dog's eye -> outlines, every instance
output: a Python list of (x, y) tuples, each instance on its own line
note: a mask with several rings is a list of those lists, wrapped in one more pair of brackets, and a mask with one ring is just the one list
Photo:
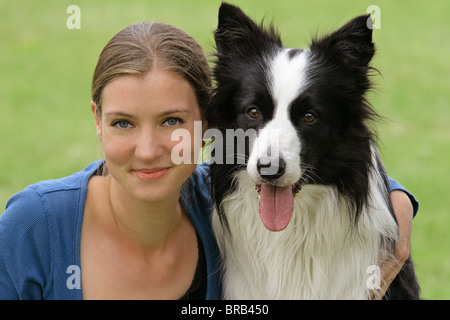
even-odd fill
[(255, 107), (250, 107), (252, 108), (248, 109), (247, 113), (250, 117), (255, 119), (259, 117), (260, 115), (260, 114), (259, 110)]
[(316, 116), (312, 113), (309, 112), (307, 113), (303, 116), (303, 121), (309, 123), (314, 122), (312, 121), (316, 120)]

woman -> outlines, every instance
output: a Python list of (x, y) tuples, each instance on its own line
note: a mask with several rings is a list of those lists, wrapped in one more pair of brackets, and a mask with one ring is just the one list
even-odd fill
[[(91, 109), (94, 115), (98, 138), (102, 143), (106, 160), (91, 164), (83, 171), (62, 179), (42, 182), (31, 186), (10, 199), (0, 221), (0, 299), (220, 299), (217, 247), (209, 223), (211, 203), (208, 189), (205, 184), (206, 165), (196, 166), (194, 161), (175, 165), (171, 162), (171, 151), (175, 143), (171, 139), (172, 132), (179, 128), (186, 129), (193, 135), (194, 121), (201, 121), (203, 113), (209, 102), (211, 87), (209, 67), (201, 48), (194, 39), (175, 27), (159, 23), (140, 23), (129, 27), (115, 35), (102, 51), (93, 77)], [(186, 143), (191, 155), (201, 151)]]
[[(185, 129), (194, 137), (194, 121), (201, 121), (210, 98), (211, 82), (208, 64), (199, 45), (187, 34), (169, 25), (158, 23), (140, 23), (126, 28), (111, 39), (101, 53), (93, 78), (91, 106), (99, 139), (104, 149), (105, 159), (91, 164), (82, 171), (58, 180), (44, 181), (30, 186), (10, 199), (0, 219), (0, 299), (221, 299), (218, 250), (210, 225), (211, 196), (206, 181), (208, 167), (205, 163), (195, 168), (195, 161), (185, 161), (177, 166), (172, 162), (171, 151), (176, 143), (170, 138), (175, 129)], [(395, 191), (391, 194), (395, 210), (403, 215), (400, 231), (408, 251), (413, 209), (407, 195), (401, 191)], [(188, 150), (193, 160), (198, 151), (192, 138), (187, 139), (180, 150)], [(388, 279), (398, 273), (397, 264), (382, 272)]]

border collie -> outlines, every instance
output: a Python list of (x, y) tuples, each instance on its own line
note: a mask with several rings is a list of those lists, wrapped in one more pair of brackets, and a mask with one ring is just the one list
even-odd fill
[[(274, 28), (258, 25), (236, 6), (222, 3), (215, 38), (217, 51), (214, 75), (217, 85), (206, 118), (224, 136), (223, 146), (213, 145), (215, 160), (211, 165), (211, 184), (214, 203), (213, 226), (223, 258), (224, 299), (368, 299), (370, 290), (378, 286), (370, 286), (370, 278), (384, 261), (393, 255), (397, 240), (398, 229), (389, 198), (389, 181), (374, 142), (375, 137), (367, 123), (377, 116), (364, 96), (370, 87), (369, 75), (373, 69), (368, 65), (375, 52), (369, 15), (356, 17), (335, 32), (313, 41), (308, 50), (284, 48)], [(418, 286), (410, 259), (392, 284), (385, 298), (418, 298)], [(225, 133), (231, 129), (247, 133), (244, 148), (236, 146), (236, 137)], [(221, 164), (217, 159), (218, 150), (223, 157)]]

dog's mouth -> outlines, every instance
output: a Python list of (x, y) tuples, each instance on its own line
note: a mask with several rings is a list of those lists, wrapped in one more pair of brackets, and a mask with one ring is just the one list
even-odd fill
[(294, 196), (301, 190), (302, 184), (302, 180), (293, 185), (292, 186), (280, 187), (269, 184), (262, 184), (256, 185), (256, 189), (260, 196), (259, 211), (260, 217), (265, 227), (271, 231), (282, 231), (287, 227), (292, 217), (292, 214), (294, 210)]

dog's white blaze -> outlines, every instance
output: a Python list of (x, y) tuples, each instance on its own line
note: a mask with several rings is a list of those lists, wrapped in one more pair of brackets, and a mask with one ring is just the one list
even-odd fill
[(306, 75), (305, 71), (307, 63), (307, 51), (304, 51), (291, 58), (289, 56), (289, 51), (292, 49), (283, 49), (271, 62), (270, 67), (271, 85), (270, 89), (276, 105), (276, 111), (274, 119), (278, 117), (282, 117), (288, 119), (289, 107), (293, 100), (298, 97), (305, 85), (306, 79)]
[(269, 63), (270, 67), (269, 74), (269, 83), (271, 94), (275, 103), (275, 109), (273, 119), (266, 124), (264, 128), (259, 131), (257, 139), (254, 141), (247, 167), (249, 175), (255, 183), (261, 183), (261, 179), (256, 166), (258, 159), (269, 155), (276, 162), (280, 154), (286, 162), (286, 173), (275, 183), (281, 186), (286, 186), (295, 184), (301, 178), (300, 153), (301, 147), (297, 132), (290, 119), (289, 114), (290, 106), (304, 88), (306, 81), (307, 52), (305, 51), (298, 54), (291, 58), (289, 56), (290, 49), (282, 49)]

